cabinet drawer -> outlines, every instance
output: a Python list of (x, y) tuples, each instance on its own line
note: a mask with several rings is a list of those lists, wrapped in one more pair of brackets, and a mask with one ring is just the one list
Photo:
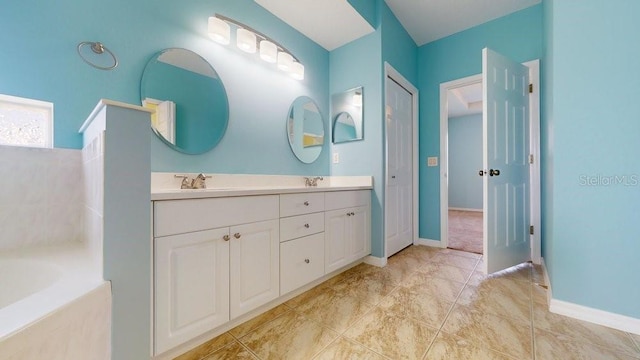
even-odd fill
[(274, 219), (279, 217), (278, 207), (279, 195), (267, 195), (265, 196), (252, 196), (198, 199), (159, 201), (154, 201), (154, 236), (157, 237), (190, 232)]
[(286, 217), (324, 211), (325, 203), (324, 193), (301, 193), (299, 194), (285, 194), (280, 196), (280, 217)]
[(341, 191), (325, 192), (325, 206), (326, 210), (331, 210), (350, 207), (365, 206), (369, 205), (371, 200), (371, 194), (370, 190), (358, 190), (354, 191)]
[(280, 241), (282, 242), (293, 239), (317, 233), (324, 231), (324, 213), (321, 212), (312, 214), (302, 215), (285, 218), (280, 218)]
[(280, 244), (280, 294), (283, 295), (304, 285), (324, 275), (324, 233), (319, 233)]

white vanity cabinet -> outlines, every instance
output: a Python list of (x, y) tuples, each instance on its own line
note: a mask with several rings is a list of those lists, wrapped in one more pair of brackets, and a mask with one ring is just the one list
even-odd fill
[(285, 294), (313, 281), (324, 275), (324, 245), (325, 241), (324, 232), (324, 216), (325, 200), (324, 193), (281, 194), (280, 205), (281, 218), (280, 223), (280, 257), (280, 273), (281, 295)]
[(369, 254), (371, 249), (370, 238), (370, 191), (342, 191), (340, 192), (326, 192), (325, 197), (325, 205), (327, 209), (325, 216), (325, 273), (329, 273), (363, 257)]
[(271, 301), (279, 296), (279, 195), (161, 201), (154, 202), (154, 251), (155, 353), (159, 354), (227, 322), (232, 319)]

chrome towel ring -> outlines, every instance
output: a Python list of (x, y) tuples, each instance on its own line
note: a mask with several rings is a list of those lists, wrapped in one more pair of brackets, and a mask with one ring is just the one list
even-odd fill
[[(105, 46), (100, 42), (90, 42), (86, 41), (78, 44), (77, 48), (77, 52), (84, 62), (95, 68), (102, 70), (112, 70), (118, 66), (118, 62), (117, 58), (114, 53)], [(110, 56), (112, 60), (112, 64), (108, 66), (101, 66), (94, 63), (87, 59), (82, 53), (82, 49), (88, 45), (94, 54), (101, 55), (106, 53)]]

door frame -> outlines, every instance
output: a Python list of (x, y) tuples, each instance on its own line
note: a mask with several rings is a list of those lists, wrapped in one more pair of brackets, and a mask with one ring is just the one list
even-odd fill
[(419, 106), (419, 90), (387, 62), (384, 62), (384, 105), (383, 109), (384, 125), (384, 172), (383, 176), (384, 186), (384, 205), (383, 209), (384, 213), (384, 227), (383, 231), (384, 253), (384, 259), (388, 258), (386, 241), (387, 213), (386, 209), (387, 199), (388, 153), (388, 144), (386, 114), (387, 77), (391, 79), (397, 83), (411, 94), (412, 98), (412, 173), (412, 218), (413, 236), (412, 243), (415, 244), (418, 242), (418, 184), (418, 128)]
[[(534, 233), (531, 238), (531, 261), (536, 264), (541, 264), (541, 235), (540, 194), (540, 105), (540, 59), (522, 63), (529, 68), (530, 81), (533, 86), (533, 91), (530, 95), (530, 151), (533, 155), (534, 161), (530, 169), (530, 222), (534, 227)], [(482, 74), (477, 74), (440, 84), (440, 204), (441, 230), (440, 247), (447, 248), (448, 244), (448, 152), (447, 140), (448, 136), (448, 91), (457, 88), (482, 82)]]

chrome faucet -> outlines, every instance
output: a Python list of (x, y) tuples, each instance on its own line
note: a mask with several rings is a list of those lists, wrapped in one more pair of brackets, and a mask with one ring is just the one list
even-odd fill
[(321, 176), (310, 178), (312, 177), (304, 177), (305, 181), (305, 186), (317, 186), (317, 181), (319, 180), (323, 180), (323, 177)]
[(191, 179), (186, 175), (175, 175), (175, 177), (182, 178), (181, 185), (181, 189), (206, 189), (206, 178), (210, 178), (212, 176), (207, 176), (201, 173), (194, 178), (195, 179)]

